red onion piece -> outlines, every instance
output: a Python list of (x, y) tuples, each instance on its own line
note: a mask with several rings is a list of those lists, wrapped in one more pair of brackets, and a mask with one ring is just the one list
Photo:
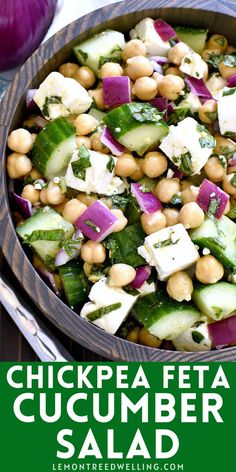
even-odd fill
[(167, 23), (162, 19), (158, 19), (154, 21), (154, 26), (156, 31), (159, 35), (162, 40), (166, 42), (167, 41), (176, 37), (177, 35), (174, 29)]
[(120, 156), (125, 151), (125, 147), (118, 142), (112, 135), (109, 130), (106, 126), (101, 136), (101, 142), (110, 149), (111, 153), (116, 156)]
[(163, 65), (169, 62), (168, 58), (163, 56), (151, 56), (147, 58), (150, 59), (148, 60), (155, 62), (160, 65)]
[(211, 99), (213, 98), (210, 92), (207, 88), (203, 80), (188, 76), (186, 76), (185, 79), (186, 84), (187, 84), (191, 91), (192, 92), (199, 97), (202, 97), (207, 99)]
[(208, 324), (208, 328), (210, 336), (216, 348), (221, 348), (230, 344), (236, 342), (236, 315), (234, 315), (229, 317), (215, 323)]
[(163, 69), (161, 65), (154, 61), (149, 58), (149, 60), (153, 68), (153, 71), (158, 73), (162, 75), (163, 75)]
[(59, 290), (55, 281), (53, 273), (49, 272), (43, 264), (41, 266), (37, 267), (37, 271), (41, 274), (46, 283), (51, 287), (56, 294), (58, 296), (62, 295), (61, 294), (60, 290)]
[(132, 282), (131, 285), (134, 287), (132, 288), (138, 289), (144, 284), (149, 277), (151, 273), (151, 269), (150, 267), (146, 265), (147, 266), (142, 266), (137, 268), (136, 270), (136, 274), (135, 278)]
[(228, 162), (229, 166), (233, 166), (236, 165), (236, 154), (235, 152), (233, 156), (231, 159), (230, 158)]
[(118, 219), (113, 214), (105, 205), (98, 200), (88, 207), (82, 215), (76, 220), (75, 225), (80, 230), (90, 239), (94, 241), (100, 242), (108, 236), (112, 231)]
[(227, 78), (227, 86), (230, 87), (236, 87), (236, 74), (232, 75), (231, 77)]
[(197, 203), (204, 212), (207, 213), (209, 212), (211, 204), (214, 202), (216, 203), (215, 208), (215, 212), (211, 215), (219, 219), (222, 216), (225, 209), (229, 200), (229, 195), (222, 190), (216, 185), (206, 179), (204, 179), (200, 187), (197, 199)]
[(25, 217), (26, 218), (30, 218), (28, 217), (32, 216), (32, 205), (30, 201), (20, 196), (13, 192), (11, 192), (11, 198), (13, 202), (19, 211), (20, 211), (21, 215)]
[(167, 105), (168, 103), (166, 98), (162, 97), (157, 97), (151, 100), (150, 99), (150, 104), (156, 107), (160, 112), (167, 110)]
[(173, 171), (174, 173), (172, 178), (177, 178), (181, 180), (184, 176), (184, 173), (179, 169), (175, 166), (173, 169)]
[(33, 98), (37, 90), (38, 89), (30, 89), (27, 91), (26, 100), (26, 106), (29, 111), (36, 110), (34, 109), (38, 108)]
[(139, 183), (132, 183), (131, 186), (131, 191), (132, 193), (135, 197), (142, 211), (147, 214), (150, 214), (160, 210), (163, 208), (161, 203), (157, 197), (151, 192), (143, 192), (142, 189), (142, 185)]
[(46, 33), (53, 18), (56, 5), (56, 0), (35, 0), (25, 1), (15, 0), (11, 1), (0, 1), (0, 18), (1, 22), (0, 31), (0, 71), (7, 70), (16, 67), (24, 62), (30, 56), (40, 43)]
[(34, 124), (38, 129), (40, 131), (50, 122), (43, 117), (39, 115), (34, 118)]
[(131, 101), (130, 79), (126, 76), (117, 76), (113, 77), (108, 77), (103, 79), (103, 96), (104, 104), (111, 107), (118, 106), (126, 103), (130, 103)]

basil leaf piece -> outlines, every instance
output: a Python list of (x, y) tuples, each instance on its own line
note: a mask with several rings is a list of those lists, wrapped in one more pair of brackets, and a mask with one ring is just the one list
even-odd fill
[(107, 169), (111, 174), (114, 169), (115, 165), (115, 161), (113, 157), (111, 156), (110, 155), (109, 160), (106, 166)]
[(33, 231), (30, 235), (26, 235), (25, 243), (31, 243), (37, 241), (60, 241), (65, 238), (65, 233), (63, 229), (56, 229), (52, 230), (37, 230)]
[(192, 337), (193, 341), (197, 343), (198, 344), (202, 343), (201, 342), (204, 338), (204, 336), (202, 335), (203, 334), (197, 331), (192, 331)]
[(230, 182), (232, 186), (236, 188), (236, 174), (234, 174)]
[(122, 306), (121, 302), (120, 302), (113, 304), (103, 307), (98, 308), (98, 309), (91, 312), (86, 315), (87, 319), (91, 321), (94, 321), (109, 313), (118, 309)]
[(97, 225), (92, 222), (93, 221), (89, 219), (85, 221), (85, 224), (93, 229), (95, 232), (100, 233), (101, 231), (101, 230)]
[(234, 54), (230, 54), (228, 55), (224, 55), (223, 58), (223, 62), (225, 66), (230, 67), (236, 67), (236, 55)]
[(86, 62), (88, 58), (88, 54), (82, 50), (81, 49), (77, 49), (77, 53), (79, 53), (85, 62)]
[(173, 242), (170, 238), (163, 241), (158, 242), (154, 244), (153, 245), (153, 246), (155, 249), (160, 248), (166, 247), (168, 246), (177, 244), (179, 241), (179, 239), (174, 242)]
[(51, 97), (46, 97), (42, 110), (43, 115), (47, 117), (49, 117), (49, 105), (52, 104), (61, 104), (62, 102), (62, 98), (58, 96), (49, 96)]
[(224, 90), (223, 92), (223, 96), (228, 96), (233, 95), (236, 91), (236, 87), (232, 87), (232, 88), (227, 89), (229, 90)]
[(215, 217), (216, 214), (219, 208), (220, 204), (221, 201), (219, 197), (211, 197), (207, 213), (209, 217)]
[(193, 173), (193, 169), (191, 159), (191, 155), (188, 153), (181, 155), (181, 163), (180, 167), (179, 167), (182, 172), (187, 175), (192, 175)]
[(82, 145), (78, 151), (78, 155), (80, 159), (72, 162), (71, 165), (74, 176), (82, 180), (85, 180), (86, 174), (86, 169), (90, 167), (91, 167), (90, 156), (88, 149), (83, 145)]

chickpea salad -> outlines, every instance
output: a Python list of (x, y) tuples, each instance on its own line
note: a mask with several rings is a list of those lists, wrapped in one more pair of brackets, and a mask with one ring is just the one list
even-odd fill
[(209, 34), (207, 30), (180, 26), (172, 27), (161, 19), (143, 18), (126, 36), (121, 32), (107, 29), (75, 46), (71, 58), (56, 71), (50, 73), (37, 89), (29, 90), (26, 97), (27, 113), (21, 127), (11, 132), (8, 138), (7, 170), (10, 180), (10, 191), (16, 231), (25, 248), (30, 247), (34, 267), (54, 290), (82, 318), (104, 330), (133, 342), (156, 348), (184, 351), (206, 351), (234, 345), (236, 341), (236, 50), (222, 34)]

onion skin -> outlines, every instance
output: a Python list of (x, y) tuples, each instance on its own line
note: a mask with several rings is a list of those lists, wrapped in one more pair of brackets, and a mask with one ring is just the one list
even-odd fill
[(1, 0), (0, 5), (0, 72), (14, 68), (20, 65), (30, 56), (40, 43), (47, 31), (54, 15), (57, 0)]

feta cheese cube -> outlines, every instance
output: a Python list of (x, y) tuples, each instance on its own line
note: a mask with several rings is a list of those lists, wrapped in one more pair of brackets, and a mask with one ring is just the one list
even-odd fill
[(131, 39), (139, 39), (144, 42), (147, 48), (148, 55), (156, 55), (167, 56), (170, 45), (168, 41), (164, 42), (156, 31), (154, 25), (154, 20), (150, 18), (145, 18), (138, 23), (135, 28), (130, 31), (130, 35)]
[(149, 284), (148, 282), (144, 282), (142, 286), (136, 290), (139, 292), (139, 297), (141, 297), (147, 295), (156, 291), (156, 284), (153, 282)]
[(99, 327), (112, 334), (116, 333), (120, 326), (126, 318), (133, 305), (138, 297), (131, 295), (127, 293), (121, 288), (109, 287), (107, 277), (103, 277), (101, 280), (94, 284), (90, 292), (89, 299), (92, 301), (85, 304), (81, 311), (81, 317), (88, 319), (87, 316), (90, 313), (100, 308), (103, 308), (117, 303), (121, 303), (120, 307), (108, 313), (103, 315), (99, 318), (93, 321), (94, 324)]
[(187, 117), (175, 126), (173, 125), (170, 126), (168, 135), (161, 142), (160, 148), (171, 160), (178, 167), (187, 175), (192, 175), (199, 174), (202, 168), (206, 163), (212, 152), (215, 146), (215, 140), (205, 127), (206, 126), (201, 125), (194, 119), (190, 117)]
[[(114, 170), (117, 159), (116, 157), (110, 156), (99, 152), (88, 150), (90, 157), (89, 156), (91, 167), (85, 168), (85, 176), (84, 180), (75, 176), (71, 164), (76, 161), (80, 161), (77, 149), (73, 154), (70, 162), (68, 166), (65, 178), (67, 186), (79, 191), (88, 193), (95, 193), (105, 195), (110, 195), (123, 193), (125, 190), (125, 185), (121, 178), (114, 176)], [(112, 171), (109, 170), (113, 167)]]
[(218, 93), (218, 116), (220, 131), (222, 135), (230, 136), (236, 134), (236, 87), (229, 88), (225, 87)]
[(172, 340), (175, 347), (178, 351), (192, 352), (205, 351), (210, 351), (212, 348), (212, 342), (209, 335), (208, 326), (206, 322), (202, 322), (201, 324), (194, 325), (186, 331), (182, 333), (176, 338)]
[(219, 93), (226, 85), (226, 81), (223, 77), (222, 78), (218, 72), (214, 73), (213, 73), (207, 81), (206, 84), (206, 86), (215, 100), (219, 99), (218, 98)]
[(48, 119), (54, 120), (58, 117), (65, 117), (71, 114), (81, 114), (88, 110), (92, 104), (92, 100), (85, 88), (80, 85), (77, 81), (72, 78), (67, 78), (57, 72), (51, 72), (46, 78), (39, 87), (34, 96), (34, 100), (40, 109), (43, 115)]
[(184, 56), (181, 62), (180, 69), (183, 73), (187, 74), (192, 77), (199, 79), (203, 78), (206, 67), (205, 63), (199, 54), (191, 50), (189, 53)]
[(187, 231), (181, 223), (173, 226), (167, 227), (146, 237), (144, 241), (144, 245), (138, 248), (138, 252), (146, 261), (150, 266), (155, 266), (158, 274), (158, 278), (162, 281), (166, 280), (174, 272), (185, 269), (194, 264), (198, 260), (199, 256), (198, 252), (190, 238)]

